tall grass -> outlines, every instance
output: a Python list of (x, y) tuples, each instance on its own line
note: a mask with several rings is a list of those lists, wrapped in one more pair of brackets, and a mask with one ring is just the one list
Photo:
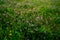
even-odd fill
[(60, 5), (60, 1), (58, 0), (0, 0), (0, 40), (59, 40), (60, 36), (60, 13), (59, 15), (60, 11), (60, 7), (59, 9)]

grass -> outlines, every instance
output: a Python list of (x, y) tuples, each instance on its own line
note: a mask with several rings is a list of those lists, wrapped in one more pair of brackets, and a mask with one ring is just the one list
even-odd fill
[(60, 36), (60, 13), (59, 15), (60, 11), (60, 7), (59, 9), (60, 5), (60, 1), (59, 0), (55, 1), (57, 0), (44, 0), (46, 1), (42, 0), (29, 0), (31, 1), (27, 0), (0, 0), (0, 40), (59, 40)]

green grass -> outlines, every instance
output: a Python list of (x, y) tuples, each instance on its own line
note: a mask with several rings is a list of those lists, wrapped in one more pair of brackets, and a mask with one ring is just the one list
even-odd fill
[(3, 0), (1, 1), (0, 2), (0, 40), (59, 40), (60, 36), (60, 13), (59, 15), (60, 11), (60, 1), (59, 0), (55, 1), (57, 0), (44, 0), (46, 1), (42, 0), (8, 0), (10, 1), (6, 0), (5, 1)]

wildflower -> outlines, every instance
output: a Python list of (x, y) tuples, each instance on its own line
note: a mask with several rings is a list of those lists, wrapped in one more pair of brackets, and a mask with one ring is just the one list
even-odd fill
[(46, 38), (44, 35), (43, 39), (45, 40)]
[(41, 18), (39, 17), (40, 16), (36, 17), (36, 21), (37, 21)]
[(33, 24), (29, 23), (30, 26), (36, 26)]
[(11, 36), (12, 36), (12, 33), (8, 34)]
[(20, 32), (22, 32), (22, 29), (20, 29)]
[(10, 32), (12, 32), (11, 29)]
[(37, 27), (33, 30), (38, 31), (38, 27)]
[(32, 11), (30, 8), (28, 11)]

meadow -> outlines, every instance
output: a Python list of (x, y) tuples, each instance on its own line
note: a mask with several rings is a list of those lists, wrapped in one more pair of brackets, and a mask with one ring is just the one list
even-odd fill
[(60, 0), (0, 0), (0, 40), (59, 40), (60, 36)]

